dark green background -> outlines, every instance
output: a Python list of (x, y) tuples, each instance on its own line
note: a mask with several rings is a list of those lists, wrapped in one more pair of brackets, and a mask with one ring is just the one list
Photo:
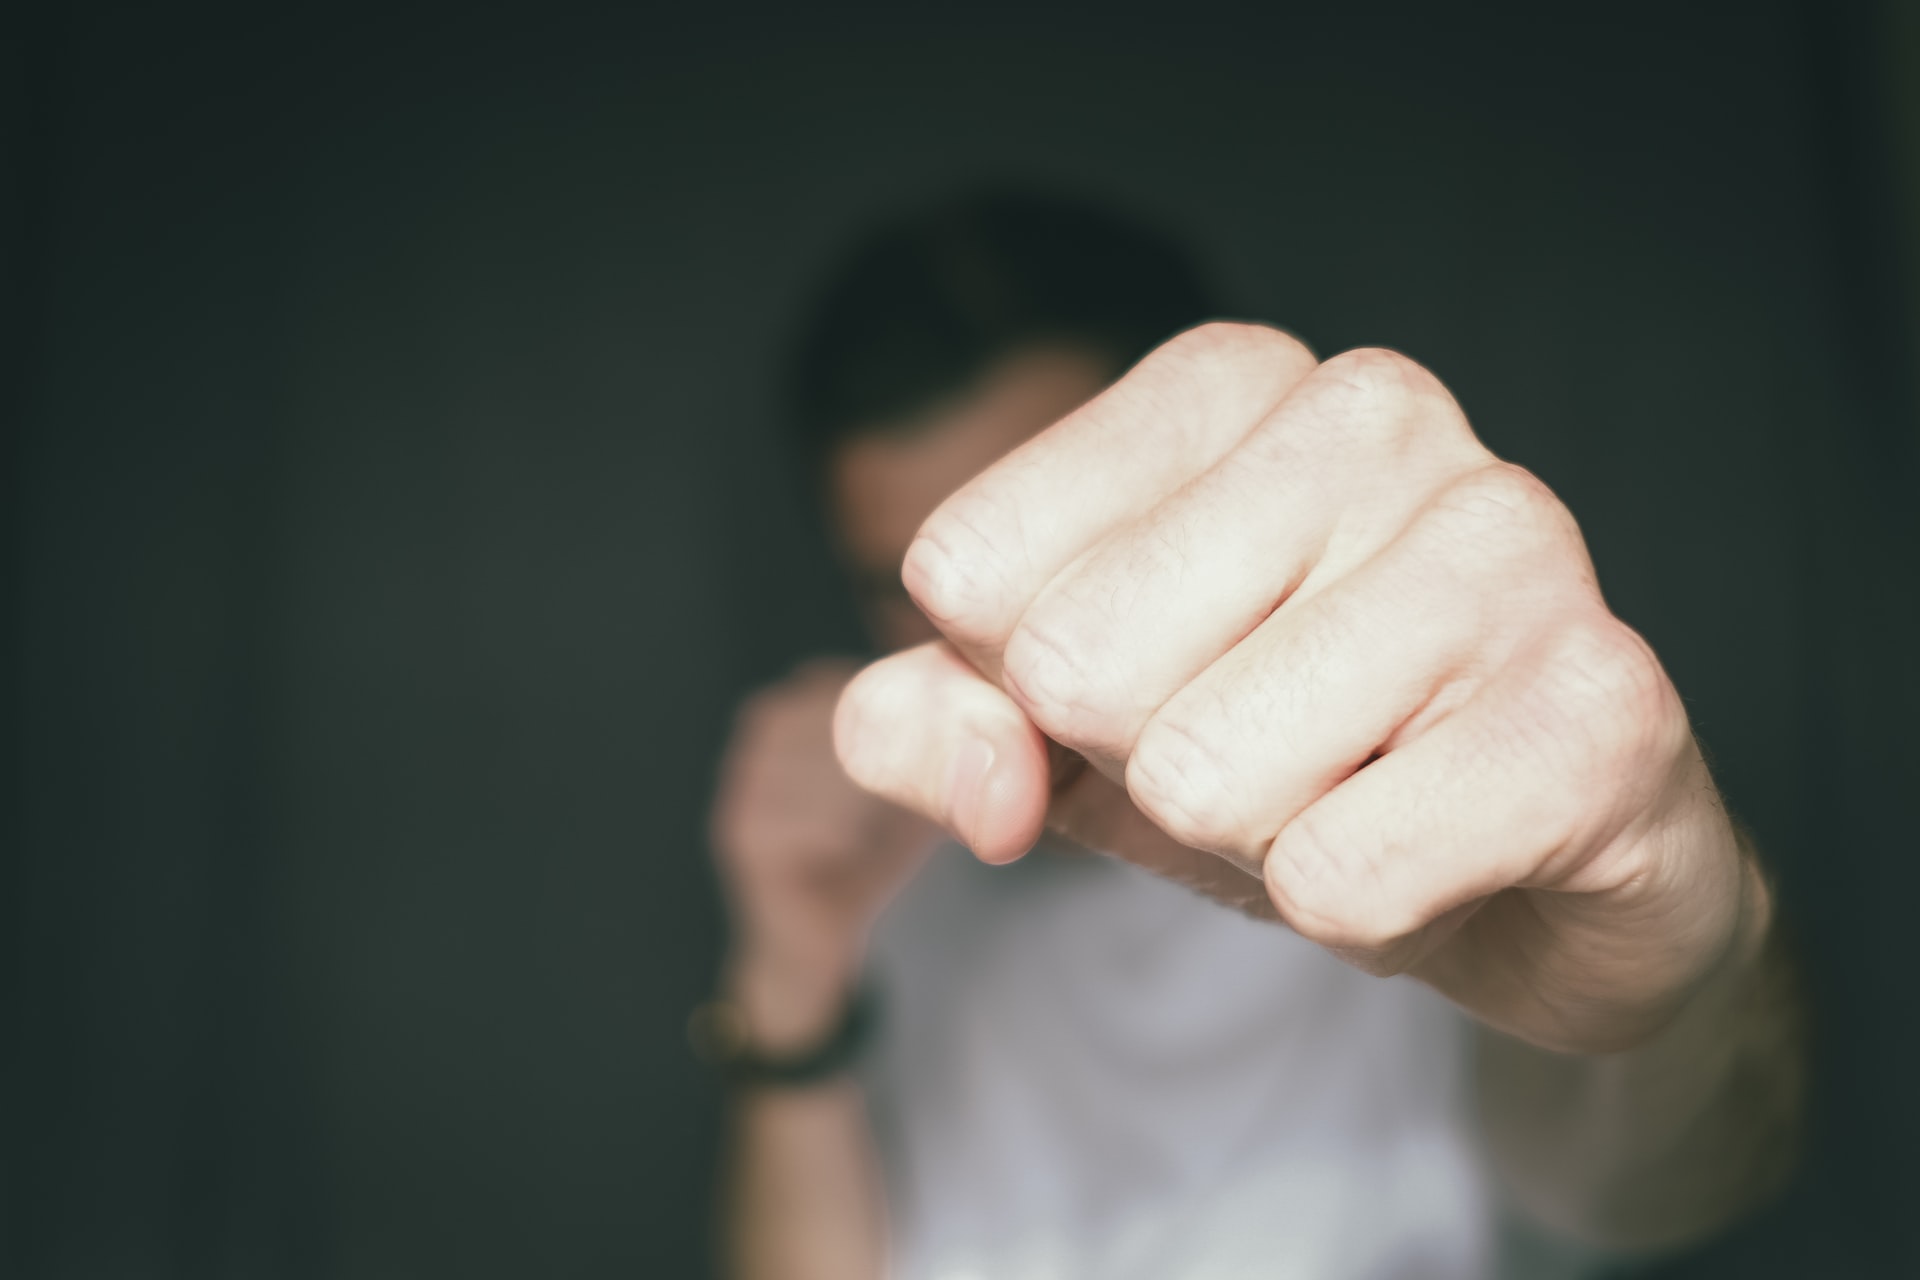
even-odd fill
[(1243, 312), (1285, 322), (1321, 349), (1394, 344), (1446, 378), (1495, 449), (1541, 472), (1582, 518), (1614, 607), (1652, 639), (1688, 699), (1729, 795), (1782, 868), (1818, 1005), (1819, 1096), (1806, 1172), (1784, 1204), (1672, 1275), (1920, 1275), (1916, 1018), (1915, 451), (1909, 314), (1895, 286), (1900, 211), (1874, 9), (1764, 1), (1593, 6), (1184, 4), (1127, 15), (1055, 5), (971, 6), (944, 19), (786, 5), (685, 14), (648, 7), (33, 5), (0, 18), (4, 233), (7, 792), (1, 863), (0, 1274), (25, 1277), (690, 1275), (702, 1269), (716, 1099), (682, 1053), (680, 1018), (707, 987), (721, 928), (700, 831), (730, 701), (804, 650), (853, 638), (831, 571), (779, 463), (772, 369), (806, 285), (863, 217), (977, 176), (1026, 175), (1100, 191), (1190, 232)]

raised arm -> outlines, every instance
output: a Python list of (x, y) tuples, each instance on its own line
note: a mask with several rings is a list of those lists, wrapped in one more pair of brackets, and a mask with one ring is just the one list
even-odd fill
[[(701, 1034), (721, 1056), (772, 1064), (807, 1059), (832, 1040), (857, 986), (868, 929), (885, 900), (912, 872), (932, 832), (924, 822), (853, 787), (833, 757), (830, 734), (833, 707), (853, 668), (815, 663), (745, 704), (724, 761), (711, 835), (729, 900), (733, 938), (719, 1002), (704, 1012)], [(764, 1072), (736, 1082), (723, 1164), (722, 1255), (734, 1280), (876, 1280), (883, 1272), (886, 1231), (882, 1186), (860, 1088), (845, 1071), (831, 1070), (816, 1078), (778, 1080)]]

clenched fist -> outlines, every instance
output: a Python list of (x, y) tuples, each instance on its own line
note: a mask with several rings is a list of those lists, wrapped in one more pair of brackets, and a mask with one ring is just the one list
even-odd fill
[(840, 701), (835, 730), (840, 758), (856, 782), (945, 824), (989, 862), (1019, 857), (1046, 826), (1279, 919), (1367, 970), (1415, 973), (1491, 1025), (1548, 1049), (1607, 1050), (1639, 1043), (1664, 1024), (1727, 955), (1766, 927), (1767, 894), (1724, 811), (1676, 693), (1647, 644), (1607, 610), (1574, 518), (1539, 480), (1487, 452), (1444, 387), (1419, 365), (1389, 351), (1353, 351), (1321, 363), (1289, 336), (1260, 326), (1212, 324), (1172, 339), (1102, 395), (994, 465), (938, 507), (904, 559), (904, 585), (945, 638), (880, 661), (858, 676)]

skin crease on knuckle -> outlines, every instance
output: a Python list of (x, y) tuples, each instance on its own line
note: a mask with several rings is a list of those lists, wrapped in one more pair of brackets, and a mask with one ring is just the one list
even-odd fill
[[(1379, 651), (1380, 641), (1366, 631), (1398, 624), (1399, 610), (1376, 607), (1383, 583), (1346, 584), (1274, 617), (1157, 709), (1139, 737), (1136, 780), (1155, 805), (1173, 802), (1187, 812), (1214, 815), (1188, 824), (1211, 847), (1256, 872), (1269, 842), (1288, 817), (1362, 764), (1391, 730), (1398, 706), (1420, 700), (1420, 691), (1440, 679), (1449, 643), (1432, 644), (1433, 660), (1395, 661), (1396, 692), (1360, 675), (1365, 664), (1356, 654)], [(1268, 779), (1258, 796), (1239, 791), (1223, 761)], [(1189, 757), (1201, 763), (1178, 767)], [(1201, 794), (1195, 780), (1208, 784)]]
[[(1673, 727), (1682, 720), (1676, 698), (1650, 649), (1629, 628), (1598, 612), (1563, 632), (1544, 666), (1542, 695), (1549, 700), (1564, 735), (1586, 749), (1579, 755), (1592, 775), (1580, 780), (1600, 786), (1637, 776), (1664, 776), (1666, 771), (1653, 767), (1656, 756), (1677, 756)], [(1625, 799), (1644, 800), (1645, 796), (1630, 793)]]
[(1111, 719), (1104, 711), (1114, 699), (1102, 688), (1112, 683), (1099, 679), (1098, 657), (1106, 646), (1098, 641), (1090, 642), (1067, 624), (1066, 610), (1054, 609), (1047, 618), (1025, 617), (1009, 638), (1002, 657), (1002, 684), (1036, 726), (1056, 741), (1080, 752), (1110, 752)]
[(1234, 755), (1213, 746), (1205, 733), (1165, 714), (1154, 717), (1142, 732), (1126, 767), (1126, 786), (1134, 805), (1153, 823), (1183, 845), (1226, 856), (1248, 870), (1257, 868), (1262, 841), (1237, 820), (1234, 780), (1223, 762)]
[(1302, 432), (1310, 430), (1317, 448), (1394, 446), (1416, 433), (1430, 433), (1445, 424), (1453, 436), (1464, 431), (1464, 419), (1443, 386), (1427, 370), (1398, 353), (1378, 348), (1360, 348), (1337, 355), (1320, 366), (1294, 394)]
[(1149, 564), (1132, 555), (1119, 562), (1107, 552), (1117, 543), (1113, 540), (1087, 553), (1045, 588), (1019, 621), (1003, 652), (1003, 684), (1042, 732), (1077, 751), (1115, 761), (1126, 758), (1141, 727), (1153, 708), (1141, 674), (1162, 654), (1155, 637), (1163, 621), (1133, 616), (1148, 585), (1158, 575), (1180, 573), (1180, 567), (1164, 557)]
[[(1592, 570), (1585, 562), (1584, 544), (1571, 514), (1544, 483), (1522, 467), (1502, 461), (1493, 461), (1462, 476), (1447, 485), (1433, 505), (1436, 518), (1450, 522), (1462, 535), (1465, 553), (1511, 557), (1517, 551), (1537, 548), (1557, 552), (1563, 561), (1577, 560), (1578, 576), (1591, 581)], [(1574, 568), (1574, 564), (1556, 566)]]
[(1491, 767), (1509, 775), (1499, 786), (1535, 797), (1526, 825), (1528, 853), (1521, 886), (1583, 893), (1615, 889), (1644, 873), (1645, 842), (1632, 838), (1632, 827), (1654, 820), (1662, 797), (1684, 770), (1692, 742), (1676, 699), (1655, 664), (1643, 668), (1635, 647), (1652, 656), (1629, 630), (1596, 607), (1559, 618), (1513, 659), (1492, 684), (1457, 715), (1453, 746), (1462, 780)]
[(1404, 532), (1408, 524), (1446, 487), (1492, 461), (1446, 390), (1422, 368), (1390, 351), (1360, 350), (1334, 357), (1304, 382), (1278, 413), (1243, 445), (1257, 460), (1251, 470), (1257, 475), (1298, 475), (1304, 468), (1314, 481), (1294, 498), (1320, 510), (1326, 525), (1323, 553), (1303, 587), (1310, 592), (1350, 570)]
[(964, 643), (989, 644), (999, 640), (1009, 606), (1007, 583), (995, 569), (1004, 539), (982, 509), (986, 504), (978, 494), (964, 491), (937, 509), (915, 537), (902, 562), (902, 582), (915, 604), (949, 636)]
[(1266, 856), (1262, 874), (1280, 916), (1297, 932), (1320, 945), (1359, 957), (1382, 955), (1425, 923), (1427, 917), (1410, 904), (1399, 900), (1371, 857), (1364, 855), (1365, 841), (1341, 838), (1340, 834), (1326, 831), (1324, 816), (1310, 808), (1280, 833)]
[[(1565, 749), (1561, 755), (1566, 785), (1588, 795), (1611, 797), (1611, 804), (1589, 815), (1590, 828), (1581, 844), (1587, 849), (1647, 853), (1648, 841), (1629, 839), (1633, 828), (1659, 823), (1665, 810), (1684, 799), (1696, 769), (1704, 774), (1682, 704), (1645, 640), (1612, 617), (1604, 614), (1584, 620), (1559, 637), (1519, 715), (1530, 722), (1546, 722)], [(1547, 874), (1578, 875), (1571, 888), (1612, 887), (1645, 874), (1637, 860), (1616, 858), (1610, 865), (1544, 869)]]

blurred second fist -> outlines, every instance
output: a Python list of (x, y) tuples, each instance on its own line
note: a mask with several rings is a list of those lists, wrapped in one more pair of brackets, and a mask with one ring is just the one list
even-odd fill
[(857, 667), (851, 663), (820, 660), (804, 664), (787, 678), (752, 695), (741, 705), (722, 764), (709, 833), (734, 922), (726, 982), (759, 1048), (776, 1052), (804, 1046), (828, 1032), (858, 975), (871, 925), (886, 902), (911, 876), (937, 832), (930, 823), (853, 785), (834, 756), (831, 727), (835, 704)]

